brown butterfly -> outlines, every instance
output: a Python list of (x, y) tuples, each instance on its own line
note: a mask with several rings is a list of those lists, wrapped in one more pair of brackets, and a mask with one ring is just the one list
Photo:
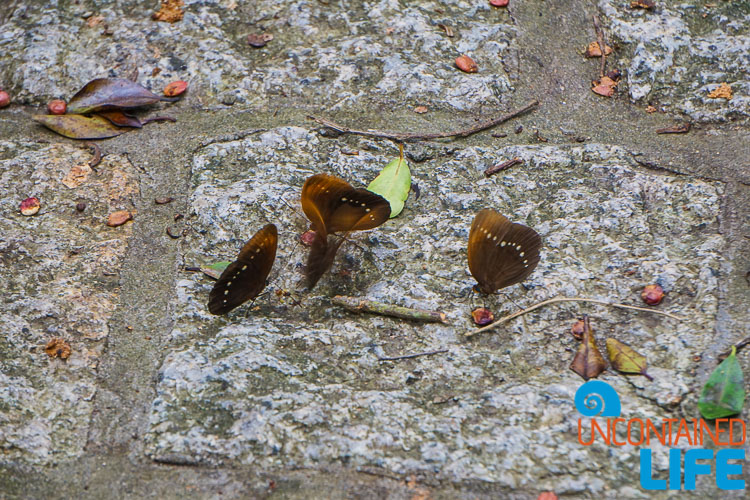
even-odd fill
[(516, 223), (512, 223), (505, 217), (494, 210), (483, 209), (475, 217), (470, 230), (468, 249), (468, 260), (470, 272), (477, 281), (480, 292), (490, 294), (502, 288), (521, 282), (533, 272), (540, 259), (541, 238), (537, 232), (526, 226)]
[(310, 221), (316, 234), (312, 244), (305, 271), (306, 285), (311, 290), (323, 274), (331, 267), (336, 253), (344, 240), (343, 236), (337, 241), (330, 244), (328, 236), (338, 232), (346, 232), (372, 229), (384, 223), (390, 217), (390, 205), (383, 197), (365, 189), (356, 189), (342, 179), (328, 174), (317, 174), (307, 179), (302, 189), (301, 200), (303, 211)]
[(214, 286), (210, 293), (208, 307), (211, 313), (217, 315), (225, 314), (247, 301), (256, 298), (266, 285), (266, 280), (271, 270), (276, 255), (278, 235), (276, 226), (272, 224), (267, 224), (252, 237), (242, 248), (236, 260), (225, 269)]

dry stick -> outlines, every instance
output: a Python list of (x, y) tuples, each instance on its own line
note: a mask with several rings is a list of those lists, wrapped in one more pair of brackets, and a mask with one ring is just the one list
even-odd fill
[(465, 137), (498, 125), (523, 114), (529, 111), (539, 105), (539, 101), (534, 100), (522, 108), (497, 118), (487, 121), (466, 129), (452, 132), (442, 133), (410, 133), (388, 132), (373, 130), (359, 130), (346, 127), (329, 120), (312, 116), (306, 117), (322, 125), (342, 133), (354, 134), (371, 137), (383, 138), (398, 141), (410, 141), (425, 140), (456, 137)]
[(547, 305), (560, 302), (589, 302), (619, 308), (649, 312), (655, 314), (667, 316), (678, 321), (682, 321), (682, 318), (669, 313), (656, 310), (603, 301), (595, 299), (585, 298), (565, 298), (559, 297), (546, 300), (525, 309), (504, 317), (486, 326), (464, 334), (467, 338), (480, 333), (492, 329), (517, 317)]
[(412, 354), (392, 357), (379, 357), (377, 361), (393, 361), (405, 359), (410, 359), (422, 356), (428, 356), (448, 352), (448, 349), (440, 349), (438, 350), (430, 351)]
[(516, 157), (512, 159), (493, 166), (488, 168), (484, 172), (485, 177), (489, 177), (497, 173), (513, 166), (523, 164), (524, 160), (520, 157)]
[[(739, 342), (733, 345), (738, 353), (742, 349), (748, 345), (750, 345), (750, 335)], [(718, 356), (718, 361), (722, 361), (728, 357), (731, 353), (731, 348)]]
[(656, 134), (680, 134), (689, 132), (691, 128), (691, 124), (689, 122), (685, 122), (685, 123), (677, 125), (671, 127), (661, 128), (656, 130)]
[(411, 320), (426, 322), (435, 322), (446, 323), (446, 315), (441, 312), (410, 308), (388, 304), (360, 298), (343, 296), (336, 296), (331, 299), (332, 303), (354, 312), (365, 312)]
[(604, 72), (606, 63), (606, 49), (604, 32), (601, 27), (600, 22), (598, 16), (594, 15), (593, 17), (592, 15), (594, 27), (596, 32), (597, 40), (601, 53), (600, 78), (604, 76)]
[(89, 163), (89, 167), (93, 169), (101, 162), (102, 157), (100, 147), (96, 143), (88, 142), (85, 144), (93, 150), (93, 156)]

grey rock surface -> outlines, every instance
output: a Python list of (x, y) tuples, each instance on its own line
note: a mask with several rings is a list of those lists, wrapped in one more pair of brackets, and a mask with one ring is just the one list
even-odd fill
[[(583, 381), (568, 368), (578, 345), (567, 331), (580, 314), (589, 313), (602, 351), (606, 337), (617, 338), (647, 355), (653, 381), (609, 371), (600, 377), (618, 390), (625, 418), (695, 418), (697, 396), (719, 353), (745, 336), (750, 319), (750, 188), (747, 62), (749, 12), (744, 2), (663, 2), (653, 11), (631, 10), (628, 2), (512, 2), (507, 10), (462, 0), (398, 2), (186, 0), (184, 19), (171, 25), (150, 19), (159, 2), (127, 0), (9, 1), (0, 5), (0, 87), (11, 93), (12, 105), (0, 111), (0, 276), (2, 288), (0, 355), (0, 498), (534, 498), (549, 489), (563, 498), (704, 498), (718, 495), (712, 477), (702, 478), (695, 492), (645, 493), (639, 486), (638, 447), (580, 446), (573, 395)], [(305, 117), (315, 114), (360, 129), (431, 132), (463, 129), (534, 100), (542, 101), (538, 110), (468, 138), (408, 143), (404, 149), (421, 196), (411, 193), (402, 214), (375, 230), (353, 234), (313, 292), (300, 291), (306, 251), (297, 238), (310, 226), (299, 206), (299, 189), (312, 173), (329, 172), (365, 187), (399, 151), (391, 141), (325, 132)], [(149, 113), (176, 116), (177, 123), (156, 123), (99, 144), (105, 157), (93, 170), (88, 147), (45, 130), (29, 119), (51, 98), (68, 98), (93, 77), (130, 75), (138, 68), (138, 81), (158, 93), (170, 80), (187, 80), (191, 88), (177, 104), (160, 103)], [(475, 296), (465, 258), (468, 233), (474, 213), (487, 206), (536, 229), (544, 240), (541, 263), (528, 280), (488, 299)], [(245, 241), (269, 221), (279, 226), (279, 252), (264, 295), (221, 318), (205, 309), (212, 280), (186, 268), (232, 259)], [(531, 312), (494, 331), (468, 339), (471, 308), (484, 302), (500, 317), (554, 296), (585, 297), (640, 306), (640, 290), (646, 283), (661, 283), (668, 295), (658, 309), (684, 320), (584, 303), (557, 304)], [(448, 324), (424, 324), (343, 311), (329, 302), (337, 293), (446, 312)], [(598, 14), (615, 49), (607, 64), (624, 72), (616, 97), (606, 100), (589, 91), (600, 61), (583, 59), (580, 52), (595, 38), (591, 15)], [(43, 349), (51, 338), (63, 338), (72, 346), (69, 359), (50, 358)], [(515, 156), (525, 163), (488, 179), (483, 169)], [(654, 130), (687, 120), (694, 124), (689, 135), (655, 135)], [(42, 200), (38, 215), (21, 216), (17, 205), (29, 195)], [(135, 219), (118, 228), (105, 226), (107, 215), (129, 209)], [(452, 61), (464, 53), (480, 65), (476, 75), (460, 72)], [(655, 474), (666, 477), (667, 449), (654, 446)], [(253, 49), (244, 40), (249, 33), (273, 33), (267, 46)], [(378, 358), (436, 350), (448, 352), (395, 362)], [(723, 81), (734, 90), (730, 100), (706, 97)], [(744, 492), (720, 492), (726, 498), (744, 498)], [(173, 203), (156, 205), (154, 198), (175, 197)], [(745, 353), (738, 357), (747, 374), (750, 367)]]

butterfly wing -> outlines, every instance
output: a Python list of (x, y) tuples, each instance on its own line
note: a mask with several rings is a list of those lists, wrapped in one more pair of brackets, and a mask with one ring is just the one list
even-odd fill
[(301, 200), (303, 211), (310, 220), (315, 231), (325, 236), (334, 232), (365, 230), (374, 228), (385, 222), (390, 217), (390, 205), (384, 198), (365, 189), (356, 189), (342, 179), (326, 174), (316, 174), (308, 179), (303, 186)]
[(210, 293), (208, 307), (211, 313), (217, 315), (225, 314), (247, 301), (257, 297), (264, 288), (276, 255), (278, 235), (276, 225), (268, 224), (256, 233), (243, 247), (237, 259), (226, 268), (217, 281)]
[(305, 269), (305, 286), (310, 290), (314, 287), (325, 272), (329, 270), (333, 263), (337, 251), (344, 241), (344, 238), (340, 238), (336, 243), (329, 243), (328, 238), (316, 232), (316, 236), (313, 240)]
[(531, 274), (540, 260), (541, 237), (532, 229), (521, 224), (512, 223), (505, 217), (493, 210), (485, 209), (477, 214), (472, 225), (469, 236), (468, 257), (470, 271), (477, 281), (480, 289), (484, 293), (493, 293), (499, 289), (521, 282)]

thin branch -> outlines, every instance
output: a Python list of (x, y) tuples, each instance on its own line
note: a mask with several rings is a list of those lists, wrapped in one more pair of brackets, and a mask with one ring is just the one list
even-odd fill
[(523, 310), (517, 312), (504, 317), (488, 325), (473, 331), (463, 334), (467, 337), (471, 337), (479, 333), (490, 330), (515, 318), (550, 304), (562, 302), (588, 302), (618, 308), (642, 311), (669, 317), (682, 322), (682, 318), (669, 313), (657, 310), (639, 307), (587, 298), (568, 298), (558, 297), (543, 301)]
[[(738, 353), (742, 349), (748, 345), (750, 345), (750, 335), (739, 342), (733, 345)], [(728, 357), (731, 353), (731, 347), (730, 349), (722, 353), (718, 357), (718, 361), (722, 361)]]
[(405, 359), (410, 359), (423, 356), (428, 356), (448, 352), (448, 349), (442, 349), (438, 350), (431, 351), (418, 353), (406, 355), (391, 357), (379, 357), (377, 361), (393, 361)]
[(489, 177), (499, 172), (507, 169), (516, 165), (524, 164), (524, 159), (517, 157), (513, 158), (513, 159), (500, 163), (488, 168), (484, 172), (485, 177)]
[(446, 323), (446, 317), (444, 313), (437, 311), (430, 311), (393, 305), (360, 298), (343, 296), (336, 296), (331, 299), (332, 303), (354, 312), (365, 312), (411, 320), (426, 322), (435, 322)]
[(346, 127), (329, 120), (312, 116), (308, 116), (307, 118), (343, 134), (351, 134), (374, 137), (406, 142), (411, 141), (426, 140), (455, 137), (466, 137), (475, 133), (488, 129), (512, 119), (525, 113), (531, 110), (539, 105), (539, 101), (535, 100), (525, 106), (515, 111), (491, 120), (487, 121), (466, 129), (444, 133), (409, 133), (389, 132), (374, 130), (359, 130)]
[(604, 32), (601, 27), (600, 22), (598, 16), (594, 15), (593, 18), (593, 22), (596, 33), (597, 39), (601, 53), (600, 78), (604, 76), (605, 67), (606, 63), (606, 42)]

